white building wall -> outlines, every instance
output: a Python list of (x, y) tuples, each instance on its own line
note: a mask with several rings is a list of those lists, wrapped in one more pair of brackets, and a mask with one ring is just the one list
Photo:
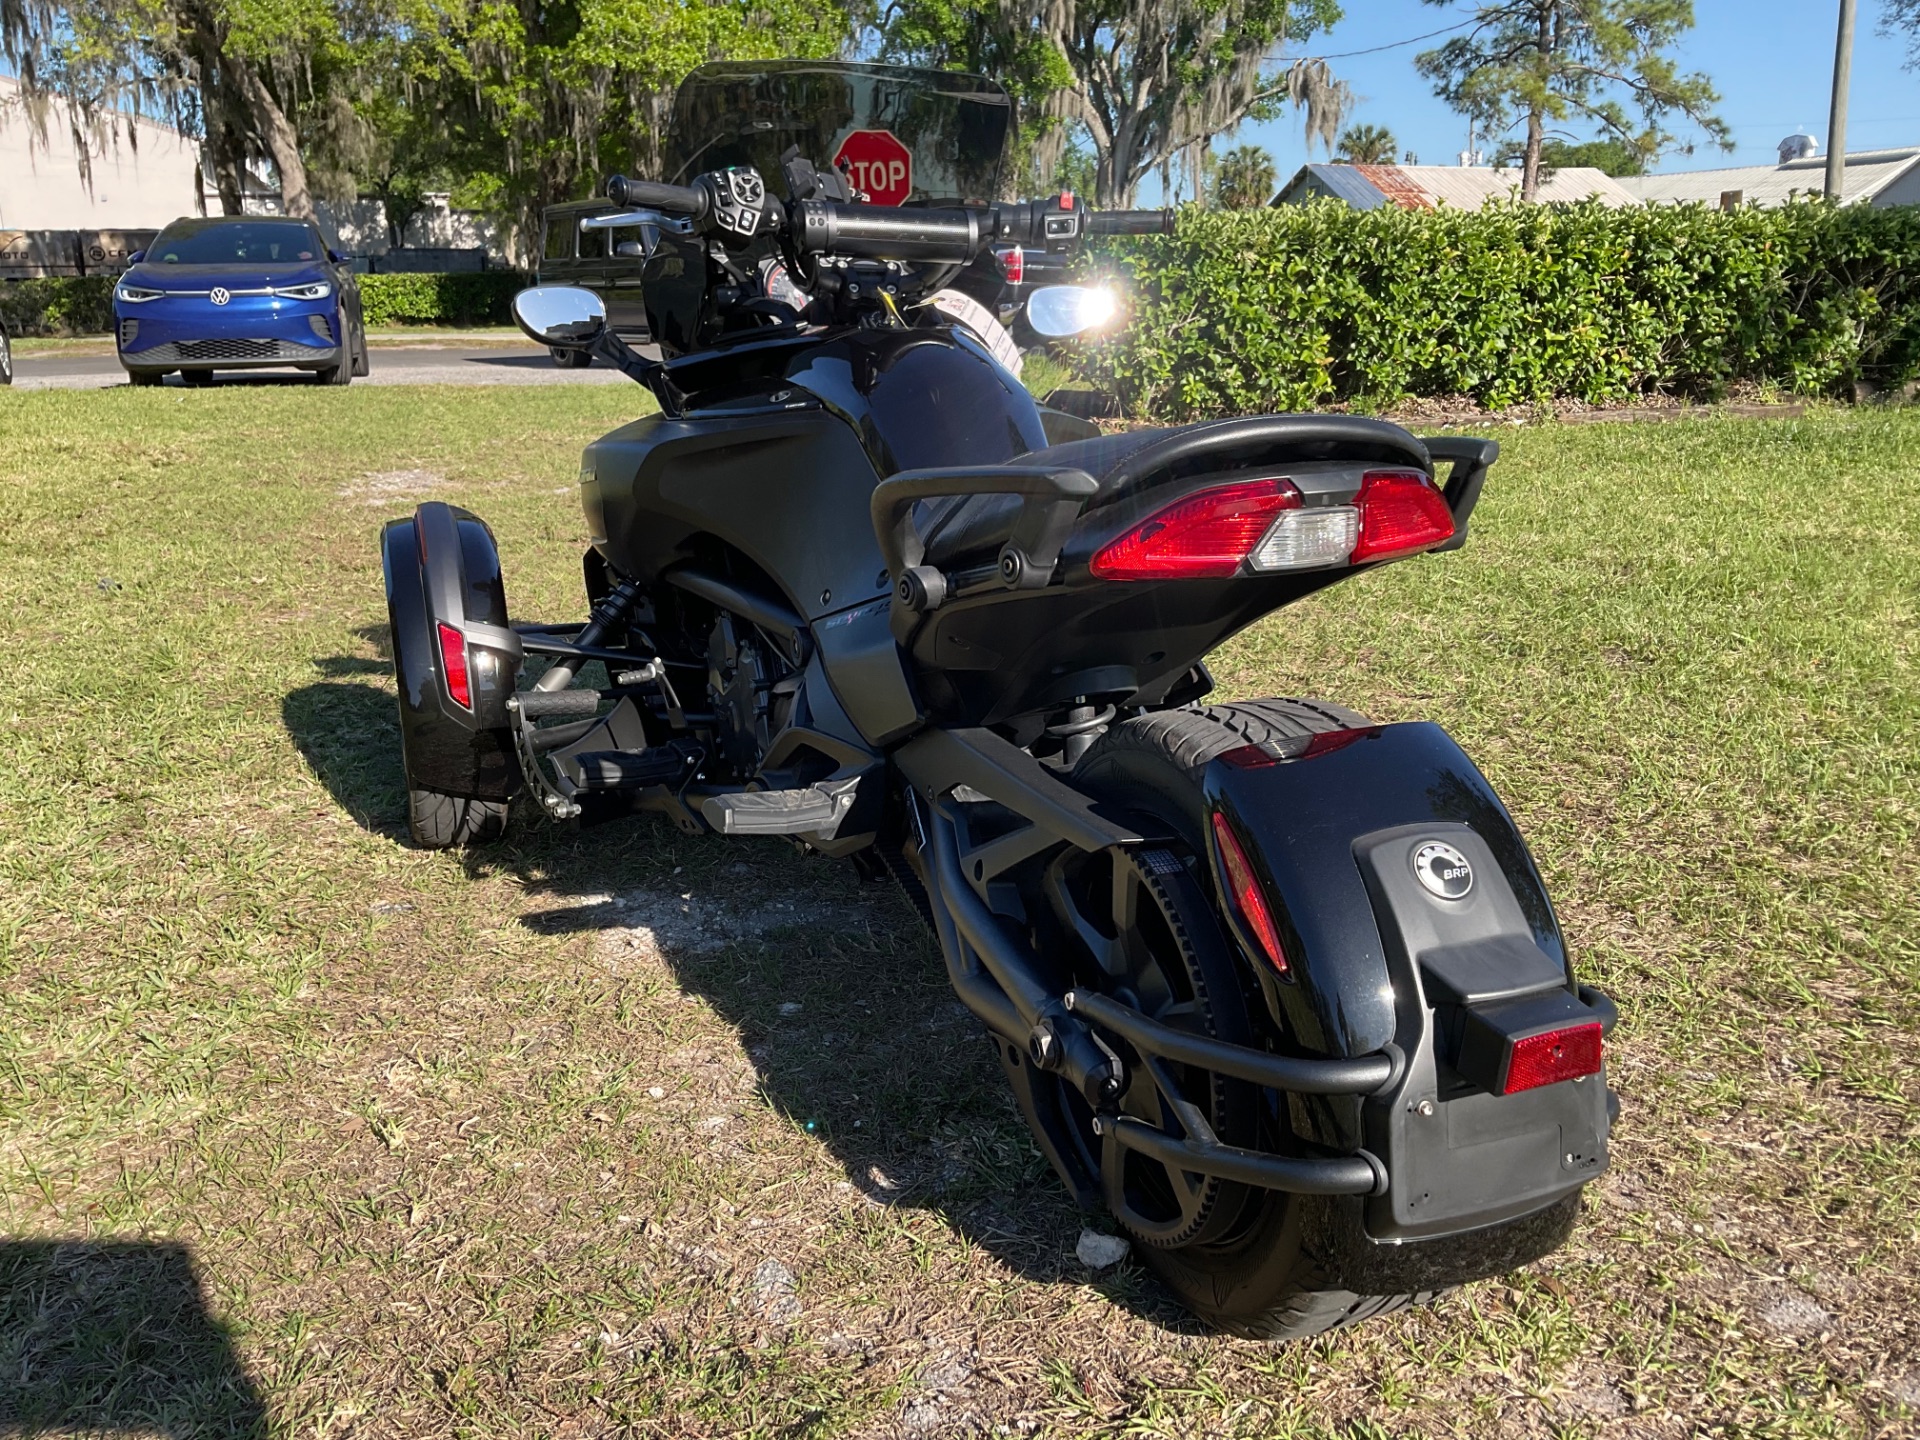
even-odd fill
[(80, 157), (64, 107), (56, 102), (47, 110), (44, 136), (35, 132), (14, 78), (0, 75), (0, 230), (155, 229), (177, 218), (198, 213), (197, 146), (169, 128), (146, 120), (134, 120), (135, 139), (129, 140), (124, 123), (108, 143), (90, 146), (92, 189), (80, 178)]

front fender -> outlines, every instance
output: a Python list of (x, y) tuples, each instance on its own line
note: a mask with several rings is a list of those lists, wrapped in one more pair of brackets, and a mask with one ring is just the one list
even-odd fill
[[(1394, 1081), (1371, 1098), (1286, 1096), (1293, 1131), (1342, 1152), (1363, 1146), (1386, 1162), (1389, 1192), (1367, 1203), (1367, 1229), (1378, 1240), (1455, 1233), (1538, 1210), (1569, 1194), (1604, 1169), (1609, 1110), (1603, 1076), (1499, 1096), (1466, 1078), (1459, 1037), (1469, 1022), (1518, 997), (1537, 997), (1579, 1019), (1591, 1009), (1569, 970), (1561, 931), (1537, 870), (1513, 821), (1477, 767), (1439, 726), (1423, 722), (1332, 732), (1280, 750), (1246, 747), (1215, 759), (1204, 776), (1208, 806), (1230, 824), (1253, 862), (1286, 952), (1288, 972), (1280, 975), (1246, 934), (1240, 939), (1286, 1048), (1307, 1055), (1350, 1057), (1385, 1051), (1395, 1059)], [(1471, 863), (1470, 890), (1451, 899), (1426, 890), (1411, 868), (1421, 846), (1447, 844)], [(1212, 855), (1219, 894), (1232, 893)], [(1611, 1024), (1611, 1007), (1590, 1010)]]
[[(521, 639), (509, 626), (497, 548), (486, 524), (470, 512), (439, 502), (427, 502), (411, 518), (388, 523), (382, 536), (382, 556), (399, 701), (403, 749), (411, 784), (445, 793), (491, 799), (509, 799), (523, 783), (512, 741), (506, 701), (513, 692), (522, 657)], [(444, 622), (463, 635), (468, 661), (471, 706), (463, 706), (450, 694), (443, 670), (438, 627)]]

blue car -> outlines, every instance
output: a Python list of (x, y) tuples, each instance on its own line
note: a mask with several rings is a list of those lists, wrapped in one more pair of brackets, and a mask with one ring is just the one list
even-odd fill
[(320, 383), (344, 385), (369, 370), (359, 288), (345, 258), (328, 248), (316, 226), (306, 220), (277, 217), (178, 219), (163, 230), (145, 251), (137, 252), (114, 290), (115, 331), (119, 357), (134, 385), (153, 385), (176, 369), (186, 384), (210, 384), (214, 370), (292, 367), (313, 372)]

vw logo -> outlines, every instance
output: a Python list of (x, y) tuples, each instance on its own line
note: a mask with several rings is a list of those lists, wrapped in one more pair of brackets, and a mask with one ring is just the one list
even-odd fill
[(229, 303), (231, 296), (230, 292), (224, 287), (214, 287), (210, 293), (210, 301), (217, 306), (223, 306)]
[(1418, 846), (1413, 854), (1412, 867), (1416, 877), (1425, 889), (1437, 897), (1445, 899), (1461, 899), (1473, 889), (1473, 873), (1470, 863), (1460, 850), (1445, 842), (1427, 841)]

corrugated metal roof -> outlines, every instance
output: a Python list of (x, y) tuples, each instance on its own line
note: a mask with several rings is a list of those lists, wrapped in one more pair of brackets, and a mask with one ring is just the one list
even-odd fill
[[(1442, 204), (1459, 209), (1478, 209), (1490, 202), (1519, 195), (1520, 170), (1471, 167), (1328, 164), (1305, 165), (1275, 199), (1274, 204), (1300, 203), (1318, 193), (1330, 193), (1357, 209), (1372, 209), (1388, 203), (1407, 209), (1430, 209)], [(1569, 167), (1551, 172), (1540, 186), (1539, 199), (1542, 203), (1575, 202), (1592, 198), (1612, 208), (1640, 203), (1614, 179), (1592, 167)]]
[[(1824, 192), (1825, 157), (1814, 156), (1782, 164), (1736, 167), (1622, 178), (1618, 183), (1644, 203), (1702, 203), (1716, 206), (1724, 192), (1740, 190), (1743, 202), (1775, 208), (1797, 195), (1820, 195)], [(1849, 153), (1845, 158), (1843, 197), (1845, 203), (1871, 203), (1876, 195), (1920, 162), (1920, 147)]]

